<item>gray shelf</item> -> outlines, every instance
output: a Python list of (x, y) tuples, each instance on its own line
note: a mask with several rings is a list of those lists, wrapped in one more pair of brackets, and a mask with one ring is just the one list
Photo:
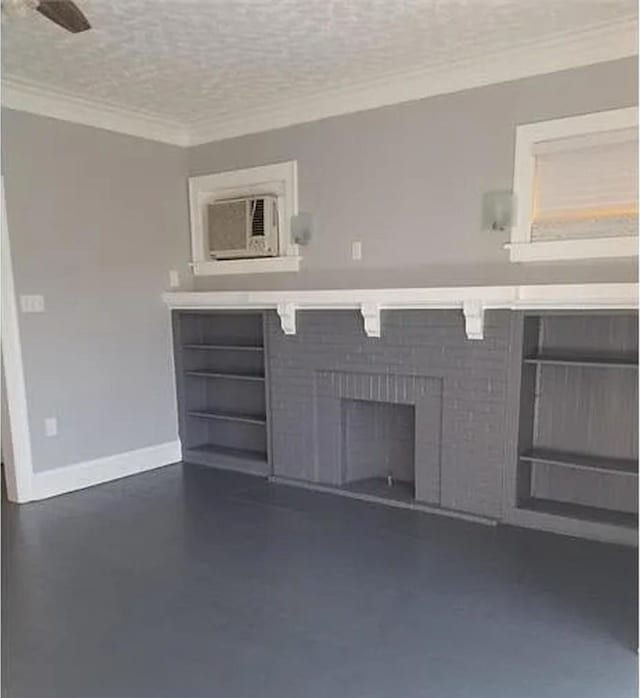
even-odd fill
[(243, 460), (250, 460), (258, 462), (266, 462), (266, 453), (261, 451), (256, 451), (249, 449), (228, 447), (209, 444), (205, 444), (190, 450), (195, 450), (215, 456), (221, 456)]
[(534, 448), (526, 451), (520, 455), (521, 460), (533, 462), (540, 462), (557, 466), (585, 470), (638, 476), (638, 462), (632, 459), (608, 458), (600, 457), (583, 454), (565, 452), (539, 448)]
[(173, 311), (180, 431), (185, 462), (255, 474), (266, 475), (270, 472), (269, 461), (268, 402), (264, 338), (264, 318), (262, 312), (227, 312), (209, 311), (196, 313)]
[(266, 424), (266, 415), (262, 414), (247, 414), (231, 412), (227, 412), (207, 410), (190, 410), (187, 414), (192, 417), (207, 419), (221, 420), (241, 422), (253, 424), (264, 425)]
[(606, 524), (611, 524), (631, 528), (638, 527), (638, 515), (624, 512), (551, 500), (531, 498), (520, 503), (519, 508), (538, 513)]
[(261, 374), (244, 374), (206, 370), (195, 370), (193, 371), (186, 371), (184, 375), (195, 377), (227, 379), (234, 380), (257, 381), (263, 382), (265, 380), (265, 376)]
[(267, 476), (270, 471), (266, 453), (238, 448), (229, 448), (207, 445), (188, 449), (183, 452), (183, 462), (188, 463), (224, 469), (261, 476)]
[(618, 357), (576, 357), (545, 355), (538, 355), (540, 356), (526, 357), (523, 360), (525, 364), (568, 366), (602, 368), (613, 368), (638, 369), (638, 362), (630, 358)]
[(265, 351), (263, 346), (256, 346), (236, 344), (235, 345), (229, 344), (186, 344), (182, 346), (186, 349), (197, 350), (228, 351), (238, 351), (261, 352)]
[[(557, 314), (551, 313), (529, 314), (524, 318), (520, 392), (520, 409), (515, 507), (544, 518), (544, 526), (562, 532), (590, 531), (586, 523), (625, 527), (637, 521), (638, 503), (636, 485), (638, 478), (637, 435), (637, 405), (638, 333), (637, 314), (629, 312), (577, 312)], [(562, 519), (574, 519), (571, 525)]]

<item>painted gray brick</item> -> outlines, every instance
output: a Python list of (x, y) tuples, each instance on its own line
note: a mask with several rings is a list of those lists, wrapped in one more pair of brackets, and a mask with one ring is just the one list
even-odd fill
[[(341, 470), (342, 433), (326, 433), (336, 429), (335, 396), (339, 390), (348, 398), (407, 403), (418, 396), (428, 406), (415, 409), (416, 446), (437, 452), (429, 467), (438, 468), (438, 491), (434, 495), (441, 506), (500, 518), (505, 442), (508, 438), (507, 394), (511, 313), (505, 310), (488, 312), (484, 341), (467, 340), (460, 311), (385, 311), (382, 316), (382, 338), (368, 338), (364, 333), (361, 316), (357, 311), (299, 311), (296, 336), (283, 335), (276, 312), (268, 313), (269, 360), (272, 404), (273, 464), (276, 475), (338, 484)], [(393, 375), (410, 376), (407, 380), (393, 381)]]

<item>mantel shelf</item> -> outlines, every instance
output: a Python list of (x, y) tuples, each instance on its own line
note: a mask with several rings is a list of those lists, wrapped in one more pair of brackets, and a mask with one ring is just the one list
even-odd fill
[(576, 284), (432, 287), (384, 289), (338, 289), (278, 291), (222, 291), (168, 292), (163, 295), (163, 301), (172, 309), (204, 309), (227, 310), (250, 309), (263, 310), (272, 309), (278, 311), (284, 333), (296, 334), (296, 312), (309, 309), (359, 310), (362, 315), (364, 330), (369, 337), (381, 336), (381, 312), (386, 310), (415, 309), (457, 309), (463, 312), (467, 337), (471, 339), (483, 339), (485, 311), (497, 309), (524, 310), (627, 310), (638, 308), (638, 285), (634, 283), (596, 283), (592, 284)]

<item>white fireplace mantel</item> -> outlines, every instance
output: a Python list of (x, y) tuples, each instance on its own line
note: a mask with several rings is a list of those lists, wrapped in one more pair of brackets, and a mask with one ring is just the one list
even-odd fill
[(636, 309), (638, 305), (638, 283), (594, 283), (580, 284), (434, 287), (418, 288), (266, 291), (214, 291), (168, 292), (163, 295), (164, 302), (172, 309), (274, 309), (278, 313), (284, 334), (296, 335), (296, 315), (298, 311), (314, 309), (357, 309), (362, 314), (365, 333), (370, 337), (381, 337), (381, 311), (404, 309), (462, 309), (468, 339), (483, 340), (485, 311), (497, 309), (524, 310), (563, 310)]

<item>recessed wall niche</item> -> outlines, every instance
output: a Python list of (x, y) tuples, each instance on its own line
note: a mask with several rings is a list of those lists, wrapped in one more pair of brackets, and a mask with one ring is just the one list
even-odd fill
[(415, 497), (415, 409), (413, 405), (369, 400), (343, 399), (341, 403), (342, 411), (342, 476), (345, 489), (402, 501), (413, 501)]

